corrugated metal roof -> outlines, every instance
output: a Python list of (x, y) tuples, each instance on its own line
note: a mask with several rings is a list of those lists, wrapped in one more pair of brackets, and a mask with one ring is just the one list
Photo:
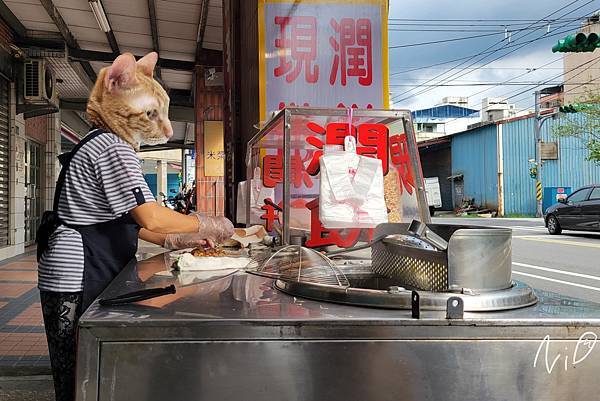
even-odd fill
[(474, 109), (453, 105), (441, 105), (430, 108), (418, 110), (412, 112), (413, 119), (417, 118), (434, 119), (447, 119), (467, 117), (479, 117), (479, 111)]
[(45, 31), (58, 32), (57, 28), (39, 1), (40, 0), (5, 0), (5, 3), (19, 20), (27, 29)]
[[(206, 5), (206, 22), (202, 39), (202, 47), (208, 49), (222, 50), (222, 0), (207, 0), (209, 3), (199, 0), (155, 0), (159, 49), (161, 58), (185, 61), (195, 61), (202, 7)], [(102, 4), (121, 52), (131, 52), (137, 55), (143, 55), (153, 50), (150, 16), (147, 0), (102, 0)], [(101, 31), (87, 1), (79, 0), (52, 0), (55, 6), (82, 50), (112, 52), (105, 33)], [(6, 4), (29, 31), (59, 32), (56, 26), (39, 0), (6, 0)], [(169, 88), (189, 90), (192, 86), (191, 71), (183, 72), (166, 70), (163, 76), (163, 80)], [(97, 73), (104, 63), (92, 62)]]

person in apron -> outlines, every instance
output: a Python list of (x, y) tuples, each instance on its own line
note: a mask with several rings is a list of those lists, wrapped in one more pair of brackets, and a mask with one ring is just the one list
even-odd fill
[(71, 152), (60, 157), (62, 168), (56, 187), (53, 210), (45, 213), (38, 234), (38, 284), (54, 380), (57, 401), (73, 401), (75, 396), (76, 332), (78, 318), (126, 265), (135, 257), (139, 237), (169, 248), (211, 245), (229, 238), (233, 233), (233, 225), (226, 218), (210, 218), (197, 215), (183, 215), (157, 204), (144, 179), (138, 159), (133, 147), (114, 134), (103, 129), (94, 129)]

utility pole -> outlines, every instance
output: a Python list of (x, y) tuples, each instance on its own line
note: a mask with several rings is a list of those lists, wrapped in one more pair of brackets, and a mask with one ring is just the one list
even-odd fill
[(542, 206), (542, 169), (541, 148), (542, 146), (541, 129), (542, 124), (540, 108), (541, 92), (536, 90), (535, 95), (535, 130), (536, 152), (536, 158), (535, 156), (537, 170), (536, 185), (536, 200), (537, 204), (536, 211), (536, 217), (542, 217), (543, 213)]
[(546, 120), (553, 118), (558, 114), (555, 112), (542, 116), (540, 106), (542, 94), (548, 95), (563, 92), (563, 86), (556, 86), (542, 89), (535, 92), (535, 142), (536, 148), (535, 161), (536, 173), (535, 177), (536, 189), (536, 217), (543, 217), (542, 194), (542, 179), (543, 175), (542, 154), (542, 142), (541, 129)]

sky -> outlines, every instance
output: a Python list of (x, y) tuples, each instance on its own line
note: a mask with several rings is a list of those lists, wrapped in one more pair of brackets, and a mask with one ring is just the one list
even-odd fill
[[(417, 109), (430, 107), (441, 102), (444, 96), (469, 96), (469, 106), (480, 110), (481, 99), (490, 96), (513, 96), (508, 100), (521, 108), (533, 108), (534, 83), (548, 82), (547, 86), (562, 82), (560, 75), (563, 68), (561, 53), (552, 53), (551, 48), (560, 39), (577, 29), (579, 22), (574, 19), (591, 15), (600, 9), (600, 0), (390, 0), (389, 27), (389, 53), (390, 85), (395, 107)], [(502, 85), (498, 86), (464, 86), (476, 83), (502, 83), (508, 80), (515, 82), (532, 82), (530, 86)], [(465, 40), (406, 47), (392, 48), (396, 46), (403, 46), (480, 35), (490, 35)], [(451, 86), (433, 88), (428, 86), (413, 87), (418, 84), (432, 84), (444, 83)], [(460, 58), (467, 59), (428, 68), (424, 67)], [(537, 22), (543, 19), (556, 19), (553, 23)], [(490, 48), (489, 53), (468, 59)], [(510, 32), (510, 43), (506, 38), (505, 29)]]

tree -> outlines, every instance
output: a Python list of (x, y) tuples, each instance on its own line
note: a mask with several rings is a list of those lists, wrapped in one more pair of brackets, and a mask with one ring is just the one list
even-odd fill
[(580, 99), (578, 103), (574, 105), (577, 111), (576, 114), (565, 114), (561, 119), (561, 123), (553, 128), (553, 134), (559, 137), (574, 137), (579, 139), (583, 142), (589, 153), (586, 159), (600, 164), (600, 93), (588, 92), (585, 96)]

